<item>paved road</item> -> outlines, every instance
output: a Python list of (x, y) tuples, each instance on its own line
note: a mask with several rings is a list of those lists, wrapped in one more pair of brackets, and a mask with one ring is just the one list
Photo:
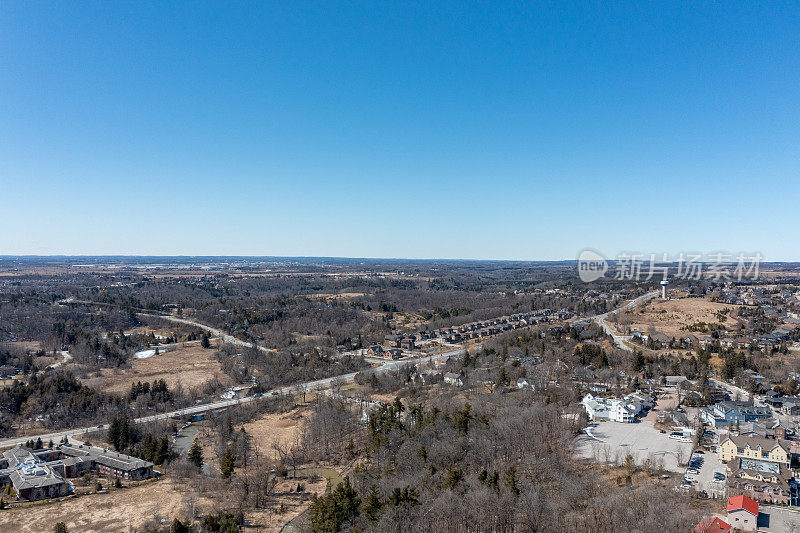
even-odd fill
[[(709, 380), (718, 386), (726, 390), (732, 399), (738, 396), (741, 401), (755, 400), (755, 398), (747, 391), (739, 387), (725, 381), (715, 378), (710, 377)], [(764, 407), (763, 405), (759, 405), (759, 402), (754, 401), (755, 406)]]
[[(134, 419), (135, 423), (144, 423), (167, 419), (177, 416), (198, 414), (225, 408), (279, 395), (292, 393), (298, 391), (312, 391), (329, 388), (335, 383), (345, 383), (353, 380), (357, 372), (330, 377), (284, 387), (260, 395), (208, 403)], [(0, 447), (9, 447), (23, 444), (32, 438), (40, 438), (45, 442), (49, 440), (58, 441), (65, 437), (72, 438), (92, 431), (108, 429), (108, 424), (98, 426), (77, 428), (46, 434), (25, 436), (0, 440)], [(398, 369), (405, 365), (436, 360), (464, 355), (465, 350), (461, 348), (452, 351), (436, 355), (404, 360), (388, 361), (375, 368), (364, 370), (364, 372), (382, 373)]]
[[(216, 328), (190, 319), (163, 314), (154, 313), (145, 311), (137, 311), (137, 315), (154, 318), (159, 318), (174, 322), (193, 326), (212, 334), (214, 336), (222, 339), (226, 342), (232, 344), (247, 347), (251, 347), (255, 343), (243, 341)], [(115, 307), (116, 304), (101, 302), (96, 302), (85, 300), (79, 300), (72, 298), (67, 298), (56, 302), (60, 305), (68, 305), (73, 304)], [(259, 350), (271, 354), (278, 350), (256, 345)]]
[[(222, 340), (227, 343), (245, 347), (252, 347), (255, 343), (243, 341), (218, 329), (208, 325), (188, 319), (169, 315), (152, 314), (141, 312), (137, 315), (142, 316), (165, 319), (169, 321), (193, 326), (203, 330)], [(256, 348), (263, 352), (271, 354), (276, 353), (276, 349), (263, 347), (256, 344)]]
[(68, 362), (73, 359), (72, 355), (67, 351), (63, 350), (58, 353), (63, 357), (60, 360), (48, 366), (48, 368), (57, 368)]
[(660, 291), (657, 290), (643, 295), (636, 298), (621, 307), (611, 311), (588, 318), (598, 323), (606, 334), (612, 336), (615, 344), (622, 349), (631, 352), (635, 350), (624, 342), (630, 340), (631, 336), (618, 335), (605, 320), (613, 313), (628, 310), (643, 302), (651, 299), (659, 295)]

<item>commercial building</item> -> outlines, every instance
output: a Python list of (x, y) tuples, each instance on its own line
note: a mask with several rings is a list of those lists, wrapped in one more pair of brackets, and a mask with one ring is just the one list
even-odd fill
[(38, 450), (20, 446), (5, 451), (0, 460), (0, 486), (12, 485), (18, 500), (31, 501), (63, 496), (71, 492), (71, 486), (67, 479), (78, 477), (93, 471), (108, 477), (126, 480), (142, 480), (153, 476), (153, 463), (106, 449), (82, 445), (60, 445), (55, 447)]

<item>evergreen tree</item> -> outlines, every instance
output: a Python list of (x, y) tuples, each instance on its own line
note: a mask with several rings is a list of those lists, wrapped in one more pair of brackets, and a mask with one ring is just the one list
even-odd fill
[(224, 479), (230, 479), (231, 476), (234, 470), (235, 463), (235, 459), (233, 450), (230, 446), (226, 451), (223, 457), (220, 462), (220, 466), (221, 474)]
[(376, 520), (383, 504), (380, 498), (377, 488), (373, 485), (366, 497), (361, 509), (365, 516), (372, 521)]
[(346, 522), (353, 520), (359, 515), (361, 502), (356, 490), (350, 484), (349, 477), (345, 477), (344, 481), (338, 484), (334, 490), (321, 497), (314, 496), (309, 511), (309, 524), (311, 533), (338, 533)]
[(189, 461), (197, 467), (200, 468), (204, 465), (203, 450), (199, 443), (195, 440), (190, 449), (188, 455)]

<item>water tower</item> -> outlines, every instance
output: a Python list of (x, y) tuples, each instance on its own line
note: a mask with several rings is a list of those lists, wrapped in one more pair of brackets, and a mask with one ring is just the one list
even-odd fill
[(663, 300), (667, 300), (667, 285), (669, 284), (668, 280), (663, 280), (660, 282), (662, 289), (662, 298)]

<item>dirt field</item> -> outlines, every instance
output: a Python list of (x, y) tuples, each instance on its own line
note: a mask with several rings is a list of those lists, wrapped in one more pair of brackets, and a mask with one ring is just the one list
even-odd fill
[[(630, 329), (637, 328), (641, 331), (646, 332), (651, 328), (668, 336), (678, 338), (690, 334), (698, 336), (709, 333), (686, 331), (683, 327), (702, 322), (713, 324), (720, 323), (729, 331), (739, 329), (740, 323), (739, 319), (735, 318), (738, 312), (738, 306), (713, 302), (698, 298), (685, 298), (687, 299), (662, 300), (656, 299), (623, 314), (619, 318), (619, 325), (613, 324), (617, 329)], [(717, 313), (726, 309), (730, 310), (724, 322), (719, 322)]]
[(274, 459), (278, 459), (277, 454), (273, 448), (273, 444), (277, 443), (283, 446), (291, 445), (300, 434), (303, 422), (310, 415), (307, 409), (302, 407), (283, 414), (266, 414), (255, 420), (244, 425), (245, 431), (252, 437), (252, 441), (262, 453)]
[[(181, 513), (182, 499), (186, 492), (186, 487), (169, 479), (164, 479), (134, 487), (111, 491), (106, 494), (95, 494), (53, 503), (40, 504), (27, 507), (0, 512), (0, 531), (27, 533), (52, 532), (55, 523), (62, 521), (66, 523), (68, 530), (85, 533), (98, 532), (124, 532), (140, 530), (150, 521), (163, 519), (170, 521)], [(203, 500), (198, 502), (198, 509), (202, 508)]]
[(116, 370), (103, 370), (101, 376), (84, 379), (85, 384), (105, 392), (123, 393), (128, 391), (132, 383), (139, 381), (151, 381), (163, 378), (171, 389), (180, 382), (185, 389), (199, 387), (215, 378), (225, 385), (230, 384), (230, 378), (222, 372), (219, 362), (214, 358), (215, 349), (205, 349), (199, 346), (191, 346), (178, 348), (146, 359), (133, 360), (132, 369)]

